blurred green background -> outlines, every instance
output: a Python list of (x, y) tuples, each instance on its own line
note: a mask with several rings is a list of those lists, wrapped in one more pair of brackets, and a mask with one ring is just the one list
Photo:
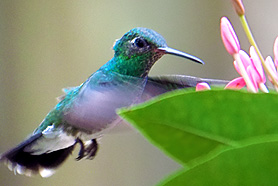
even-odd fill
[[(220, 37), (219, 24), (221, 16), (228, 16), (232, 22), (239, 37), (243, 49), (248, 50), (249, 46), (238, 19), (233, 10), (230, 1), (216, 0), (212, 1), (202, 0), (178, 0), (174, 1), (164, 0), (143, 0), (139, 1), (131, 0), (114, 1), (76, 0), (47, 1), (31, 0), (26, 1), (14, 0), (0, 0), (0, 140), (0, 152), (4, 152), (18, 143), (34, 130), (48, 112), (56, 103), (55, 98), (62, 94), (61, 89), (65, 87), (78, 85), (113, 56), (112, 46), (114, 41), (130, 29), (139, 26), (153, 29), (165, 37), (169, 46), (192, 54), (204, 60), (206, 64), (202, 66), (174, 56), (164, 56), (152, 69), (150, 75), (167, 74), (184, 74), (209, 78), (231, 79), (238, 76), (232, 65), (232, 59), (225, 50)], [(125, 127), (123, 131), (115, 130), (101, 139), (100, 149), (94, 161), (75, 161), (76, 152), (52, 177), (45, 179), (38, 177), (30, 178), (23, 176), (15, 176), (4, 165), (0, 163), (0, 185), (7, 186), (30, 186), (34, 185), (47, 186), (51, 185), (68, 186), (87, 185), (114, 186), (130, 186), (153, 185), (166, 175), (180, 168), (180, 166), (146, 141), (139, 133), (132, 129)], [(275, 37), (278, 35), (277, 13), (278, 1), (274, 0), (244, 0), (247, 13), (247, 18), (257, 41), (264, 55), (273, 55), (272, 48)]]

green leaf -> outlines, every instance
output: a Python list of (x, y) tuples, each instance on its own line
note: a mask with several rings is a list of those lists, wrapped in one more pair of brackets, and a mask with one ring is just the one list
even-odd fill
[(262, 141), (262, 137), (266, 136), (270, 139), (278, 139), (278, 116), (277, 112), (278, 100), (277, 94), (255, 94), (244, 92), (228, 90), (212, 90), (197, 92), (179, 91), (156, 98), (153, 100), (130, 109), (123, 109), (119, 111), (119, 114), (131, 123), (137, 128), (151, 141), (163, 150), (168, 154), (176, 159), (184, 165), (191, 167), (195, 166), (215, 156), (228, 148), (240, 147), (246, 143), (257, 143)]
[(226, 185), (224, 186), (247, 185), (262, 185), (267, 186), (278, 185), (277, 173), (278, 171), (278, 163), (277, 159), (278, 149), (278, 141), (274, 142), (270, 142), (252, 145), (234, 149), (226, 151), (221, 154), (215, 158), (210, 160), (205, 163), (195, 167), (190, 170), (186, 171), (180, 171), (175, 175), (161, 183), (158, 185), (169, 186), (190, 185), (199, 186), (208, 185), (219, 186)]

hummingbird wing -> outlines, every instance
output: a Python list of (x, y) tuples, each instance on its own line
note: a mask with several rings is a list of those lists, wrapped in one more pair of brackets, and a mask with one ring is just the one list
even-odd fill
[(143, 102), (161, 94), (177, 89), (187, 88), (194, 87), (199, 83), (201, 82), (205, 82), (209, 84), (211, 86), (222, 86), (224, 87), (229, 81), (226, 80), (210, 79), (196, 77), (183, 75), (163, 75), (161, 76), (149, 77), (147, 82), (143, 93), (141, 98), (141, 102)]

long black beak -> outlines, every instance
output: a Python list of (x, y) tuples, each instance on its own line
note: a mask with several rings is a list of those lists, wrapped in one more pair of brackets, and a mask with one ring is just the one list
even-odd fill
[(178, 50), (168, 47), (161, 47), (156, 50), (158, 50), (165, 53), (166, 54), (170, 54), (178, 56), (191, 60), (200, 64), (204, 64), (204, 62), (200, 59), (196, 57), (191, 55), (184, 52), (182, 52)]

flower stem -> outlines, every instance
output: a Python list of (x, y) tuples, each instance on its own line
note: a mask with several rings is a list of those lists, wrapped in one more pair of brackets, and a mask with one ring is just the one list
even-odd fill
[(278, 87), (278, 82), (277, 82), (265, 63), (264, 59), (255, 41), (249, 26), (247, 22), (246, 17), (244, 15), (240, 15), (242, 16), (239, 16), (241, 23), (248, 39), (250, 44), (253, 45), (261, 61), (263, 68), (264, 66), (265, 71), (269, 76), (272, 80), (273, 83), (275, 87)]

